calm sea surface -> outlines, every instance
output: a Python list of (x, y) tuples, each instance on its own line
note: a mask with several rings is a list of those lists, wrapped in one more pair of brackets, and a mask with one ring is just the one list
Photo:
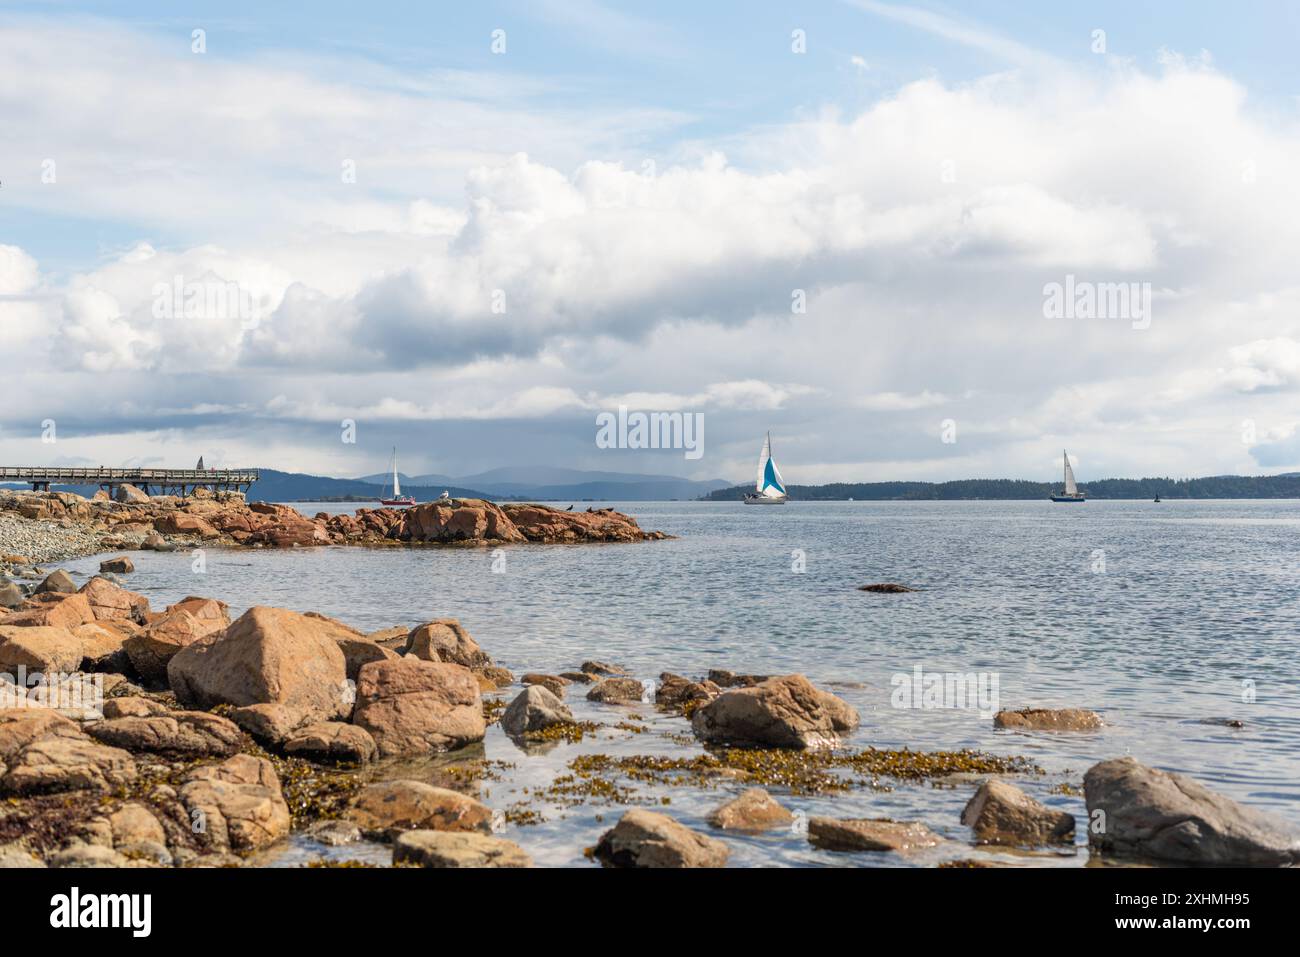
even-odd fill
[[(651, 680), (663, 670), (697, 676), (714, 667), (754, 673), (801, 672), (855, 704), (864, 720), (848, 746), (930, 750), (968, 748), (1028, 756), (1048, 773), (1017, 782), (1041, 800), (1085, 819), (1083, 797), (1051, 792), (1061, 784), (1077, 785), (1092, 762), (1127, 754), (1164, 769), (1186, 772), (1217, 790), (1300, 823), (1300, 502), (1111, 502), (807, 503), (760, 509), (731, 503), (608, 503), (679, 539), (631, 545), (519, 546), (502, 549), (319, 549), (288, 552), (208, 551), (206, 574), (195, 574), (189, 554), (136, 553), (131, 585), (159, 607), (192, 593), (228, 600), (235, 615), (254, 603), (320, 611), (366, 630), (456, 616), (496, 661), (516, 672), (570, 670), (591, 657), (614, 661)], [(629, 708), (590, 705), (576, 686), (567, 698), (578, 716), (612, 726), (580, 743), (523, 752), (493, 726), (479, 754), (510, 764), (480, 795), (489, 806), (505, 808), (528, 799), (525, 788), (545, 787), (580, 753), (699, 755), (684, 722), (644, 706)], [(1001, 707), (1076, 706), (1100, 711), (1108, 726), (1098, 733), (1058, 735), (1001, 732), (976, 710), (891, 707), (891, 677), (923, 670), (996, 675)], [(831, 797), (777, 796), (805, 813), (919, 819), (954, 843), (912, 859), (916, 864), (975, 854), (958, 816), (975, 787), (967, 781), (948, 788), (898, 782), (891, 791), (861, 790)], [(596, 804), (568, 807), (535, 805), (546, 820), (505, 829), (541, 863), (588, 865), (581, 854), (617, 817), (620, 807)], [(735, 864), (902, 865), (896, 855), (835, 855), (813, 849), (796, 833), (728, 839)], [(667, 788), (636, 783), (637, 796), (702, 829), (707, 812), (741, 787)], [(298, 837), (278, 863), (341, 855), (387, 860), (387, 851), (374, 845), (330, 850)], [(1079, 867), (1089, 859), (1083, 846), (1067, 853), (989, 854), (1009, 862)], [(902, 582), (921, 591), (879, 596), (856, 590), (870, 582)], [(611, 727), (635, 711), (651, 729), (640, 735)], [(352, 506), (299, 504), (303, 512), (350, 511)], [(68, 563), (70, 570), (93, 574), (98, 558)], [(431, 777), (435, 771), (418, 764), (400, 772)], [(1244, 721), (1240, 730), (1216, 722)]]

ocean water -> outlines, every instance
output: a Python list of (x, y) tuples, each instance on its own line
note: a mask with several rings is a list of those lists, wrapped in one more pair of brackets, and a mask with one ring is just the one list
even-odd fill
[[(1112, 502), (1043, 502), (799, 503), (761, 509), (734, 503), (608, 503), (677, 540), (617, 545), (388, 549), (327, 548), (286, 552), (209, 550), (202, 574), (188, 553), (137, 553), (129, 584), (159, 607), (192, 593), (227, 600), (235, 614), (256, 603), (319, 611), (366, 630), (455, 616), (499, 663), (515, 672), (572, 670), (589, 658), (611, 660), (647, 680), (667, 671), (694, 676), (716, 667), (751, 673), (801, 672), (859, 708), (863, 723), (845, 746), (939, 750), (967, 748), (1027, 757), (1045, 771), (1016, 781), (1036, 798), (1086, 819), (1082, 795), (1057, 792), (1098, 760), (1129, 754), (1153, 766), (1186, 773), (1235, 799), (1300, 822), (1300, 502)], [(521, 750), (494, 726), (480, 749), (370, 772), (436, 779), (440, 765), (483, 759), (494, 763), (496, 779), (484, 782), (479, 797), (494, 808), (531, 807), (544, 821), (507, 825), (502, 835), (521, 843), (540, 864), (590, 866), (581, 852), (618, 818), (622, 806), (601, 803), (549, 804), (535, 798), (579, 753), (700, 755), (684, 719), (661, 715), (650, 705), (622, 707), (589, 704), (580, 685), (566, 697), (577, 716), (609, 726), (582, 742)], [(897, 866), (976, 856), (1022, 865), (1081, 866), (1090, 862), (1082, 825), (1075, 849), (1026, 853), (974, 849), (958, 817), (976, 784), (961, 779), (938, 787), (927, 781), (811, 797), (773, 793), (793, 811), (922, 821), (949, 841), (918, 855), (838, 854), (812, 849), (796, 830), (727, 839), (737, 865)], [(997, 731), (977, 707), (896, 707), (895, 681), (919, 668), (928, 673), (977, 674), (997, 690), (999, 707), (1076, 706), (1101, 712), (1107, 727), (1091, 734), (1031, 734)], [(639, 803), (652, 804), (693, 826), (743, 786), (675, 787), (627, 782)], [(329, 850), (299, 836), (267, 860), (287, 865), (326, 855), (387, 861), (387, 850), (372, 844)], [(860, 592), (857, 585), (898, 581), (920, 590), (893, 596)], [(96, 557), (67, 563), (73, 572), (94, 573)], [(644, 720), (644, 733), (613, 727), (633, 715)], [(351, 506), (307, 504), (303, 512), (351, 510)]]

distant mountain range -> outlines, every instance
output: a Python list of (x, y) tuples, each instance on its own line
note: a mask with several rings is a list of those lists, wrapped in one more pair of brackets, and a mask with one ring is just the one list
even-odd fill
[[(655, 500), (692, 500), (730, 484), (722, 479), (699, 481), (664, 475), (591, 471), (557, 467), (503, 467), (471, 475), (456, 477), (439, 474), (409, 475), (399, 472), (403, 493), (409, 492), (423, 501), (419, 489), (436, 490), (428, 497), (435, 498), (445, 489), (456, 495), (455, 487), (480, 490), (476, 497), (507, 500), (550, 501), (583, 500), (646, 501)], [(391, 483), (391, 475), (379, 473), (362, 477), (354, 481), (381, 486)]]
[[(695, 481), (672, 476), (592, 471), (545, 467), (501, 468), (460, 478), (434, 474), (409, 476), (399, 472), (403, 495), (413, 495), (418, 502), (436, 499), (445, 491), (454, 497), (510, 501), (625, 501), (692, 500), (729, 484), (723, 480)], [(391, 493), (391, 476), (383, 473), (350, 480), (263, 468), (249, 493), (249, 500), (280, 502), (335, 501), (377, 502), (382, 495)], [(91, 496), (97, 487), (61, 486), (56, 489)]]
[[(935, 483), (917, 482), (836, 483), (816, 486), (788, 485), (789, 499), (806, 501), (857, 500), (1026, 500), (1045, 499), (1060, 490), (1060, 483), (1004, 479), (977, 479)], [(1079, 484), (1089, 498), (1148, 500), (1158, 495), (1163, 499), (1249, 499), (1300, 498), (1300, 472), (1269, 476), (1216, 476), (1192, 479), (1150, 478), (1134, 479), (1108, 479)], [(710, 491), (701, 498), (711, 501), (739, 500), (754, 489), (751, 484)]]

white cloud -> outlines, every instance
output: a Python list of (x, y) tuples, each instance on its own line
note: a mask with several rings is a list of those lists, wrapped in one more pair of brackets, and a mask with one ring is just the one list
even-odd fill
[[(970, 26), (869, 2), (870, 9), (1017, 62), (1024, 69), (956, 86), (929, 79), (905, 85), (852, 116), (828, 111), (681, 148), (678, 160), (647, 169), (622, 150), (681, 119), (658, 110), (544, 111), (525, 77), (430, 75), (266, 56), (251, 63), (183, 59), (160, 51), (157, 41), (115, 27), (99, 33), (27, 22), (0, 30), (0, 105), (6, 169), (59, 157), (59, 183), (43, 189), (5, 178), (6, 198), (34, 213), (69, 213), (133, 224), (141, 242), (49, 276), (27, 251), (0, 245), (0, 342), (23, 352), (8, 416), (25, 423), (50, 412), (86, 416), (84, 434), (142, 435), (166, 428), (214, 429), (213, 446), (257, 451), (230, 433), (351, 417), (401, 424), (473, 422), (485, 455), (533, 454), (495, 421), (571, 430), (573, 455), (584, 455), (591, 410), (618, 405), (711, 411), (707, 476), (748, 468), (759, 430), (778, 429), (791, 481), (876, 474), (886, 461), (896, 477), (1037, 473), (1063, 443), (1098, 470), (1143, 471), (1231, 471), (1252, 463), (1235, 433), (1243, 417), (1280, 427), (1267, 395), (1300, 383), (1300, 325), (1292, 259), (1300, 243), (1300, 133), (1252, 108), (1246, 89), (1205, 62), (1168, 58), (1155, 74), (1124, 64), (1076, 72)], [(1150, 282), (1156, 291), (1149, 330), (1125, 322), (1044, 320), (1042, 287), (1069, 274), (1095, 282)], [(176, 278), (246, 291), (257, 319), (207, 309), (181, 319), (158, 316), (156, 288)], [(938, 407), (957, 422), (957, 444), (939, 448)], [(77, 98), (89, 89), (117, 108), (96, 111)], [(339, 163), (356, 158), (358, 183), (339, 182)], [(314, 461), (335, 466), (348, 451), (328, 447)], [(147, 75), (120, 70), (123, 58), (151, 64)], [(89, 403), (114, 386), (121, 401)]]

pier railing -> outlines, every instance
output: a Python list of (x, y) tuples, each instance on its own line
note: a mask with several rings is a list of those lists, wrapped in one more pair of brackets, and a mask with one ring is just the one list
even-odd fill
[(172, 492), (187, 496), (193, 488), (203, 487), (219, 490), (234, 490), (245, 491), (260, 478), (257, 469), (139, 469), (97, 467), (81, 468), (39, 467), (0, 467), (0, 483), (28, 483), (35, 490), (49, 490), (51, 484), (85, 486), (97, 486), (111, 491), (121, 485), (130, 484), (148, 493), (152, 487), (164, 494)]

